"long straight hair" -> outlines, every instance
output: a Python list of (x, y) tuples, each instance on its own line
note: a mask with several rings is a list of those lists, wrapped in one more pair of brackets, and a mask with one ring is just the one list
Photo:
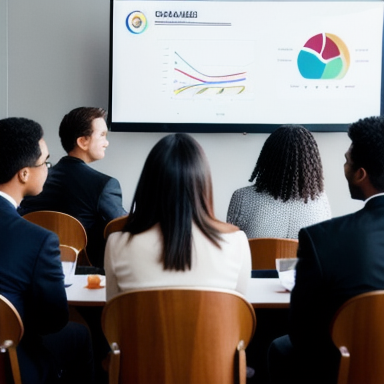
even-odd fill
[(166, 136), (155, 145), (149, 154), (144, 165), (136, 190), (125, 228), (133, 236), (149, 229), (158, 223), (163, 237), (163, 250), (161, 259), (164, 269), (173, 270), (180, 270), (191, 269), (192, 239), (192, 223), (193, 221), (209, 240), (219, 248), (220, 233), (212, 224), (214, 219), (211, 175), (208, 163), (201, 146), (188, 134), (177, 133)]

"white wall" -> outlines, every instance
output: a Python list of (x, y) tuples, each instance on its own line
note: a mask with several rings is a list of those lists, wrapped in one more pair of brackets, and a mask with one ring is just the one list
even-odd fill
[[(47, 0), (0, 0), (0, 118), (10, 116), (21, 116), (34, 119), (42, 124), (53, 162), (57, 161), (64, 153), (58, 139), (58, 126), (64, 114), (77, 106), (99, 106), (107, 108), (108, 102), (109, 24), (109, 0), (67, 0), (63, 1)], [(237, 188), (248, 185), (248, 180), (267, 134), (194, 134), (206, 151), (212, 170), (216, 215), (224, 221), (231, 194)], [(136, 184), (144, 161), (150, 149), (165, 134), (157, 133), (111, 133), (109, 135), (110, 145), (105, 159), (93, 164), (95, 168), (118, 178), (122, 184), (125, 208), (129, 208)], [(343, 173), (344, 154), (350, 144), (346, 133), (314, 133), (319, 145), (325, 173), (325, 183), (334, 217), (354, 211), (361, 207), (362, 202), (351, 201)]]
[(8, 42), (7, 35), (7, 27), (8, 29), (7, 20), (7, 1), (0, 0), (0, 5), (0, 117), (7, 116), (7, 94), (8, 90), (7, 83), (7, 74), (8, 70), (7, 65), (7, 54), (8, 50), (7, 43)]

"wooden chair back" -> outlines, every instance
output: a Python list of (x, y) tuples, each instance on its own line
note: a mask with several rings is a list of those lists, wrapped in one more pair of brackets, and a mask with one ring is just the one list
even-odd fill
[(334, 317), (331, 329), (332, 340), (340, 352), (341, 356), (338, 379), (338, 384), (373, 384), (384, 383), (384, 300), (384, 290), (379, 290), (361, 294), (352, 298), (342, 305)]
[(298, 240), (294, 239), (276, 238), (253, 238), (249, 240), (252, 259), (252, 270), (272, 270), (276, 269), (275, 259), (279, 258), (297, 258)]
[(0, 294), (0, 384), (7, 383), (22, 384), (19, 365), (16, 349), (23, 335), (24, 331), (23, 324), (18, 312), (11, 302)]
[(82, 224), (75, 218), (65, 213), (53, 211), (35, 211), (22, 216), (27, 220), (54, 232), (58, 235), (59, 239), (62, 261), (74, 261), (78, 257), (79, 253), (85, 249), (87, 242), (87, 237), (86, 232)]
[(128, 217), (128, 215), (124, 215), (126, 216), (119, 217), (112, 220), (107, 224), (104, 230), (104, 238), (107, 240), (108, 237), (111, 233), (121, 231), (124, 227), (127, 221)]
[(209, 288), (196, 288), (174, 287), (172, 288), (157, 288), (123, 293), (107, 302), (102, 315), (102, 329), (112, 349), (109, 371), (109, 384), (219, 384), (246, 383), (246, 363), (245, 350), (255, 332), (256, 320), (253, 308), (241, 295), (229, 290), (217, 290)]

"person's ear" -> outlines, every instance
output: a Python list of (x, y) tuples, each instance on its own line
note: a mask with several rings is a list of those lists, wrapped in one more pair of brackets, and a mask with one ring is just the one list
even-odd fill
[(360, 168), (358, 169), (357, 169), (353, 176), (353, 183), (356, 185), (358, 185), (368, 180), (368, 175), (365, 169), (364, 168)]
[(79, 148), (85, 151), (88, 150), (89, 143), (90, 137), (88, 136), (82, 136), (77, 138), (76, 142)]
[(27, 167), (20, 169), (17, 175), (20, 182), (20, 183), (25, 184), (28, 182), (30, 175), (30, 169)]

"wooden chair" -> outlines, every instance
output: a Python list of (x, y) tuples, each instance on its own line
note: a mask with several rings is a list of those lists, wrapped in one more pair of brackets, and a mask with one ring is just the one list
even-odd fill
[(365, 293), (352, 298), (342, 305), (334, 317), (331, 329), (332, 340), (341, 353), (341, 357), (339, 369), (338, 384), (373, 384), (384, 383), (384, 290)]
[(275, 260), (278, 258), (297, 258), (298, 240), (294, 239), (272, 238), (253, 238), (249, 239), (249, 243), (251, 251), (252, 261), (252, 270), (276, 270)]
[(21, 384), (21, 378), (20, 371), (16, 349), (23, 335), (24, 331), (23, 324), (18, 312), (11, 302), (1, 295), (0, 296), (0, 383), (8, 383)]
[(79, 253), (85, 249), (87, 242), (87, 237), (86, 232), (82, 224), (76, 218), (64, 213), (53, 211), (35, 211), (22, 216), (27, 220), (54, 232), (58, 235), (59, 239), (61, 254), (61, 260), (73, 262), (77, 260)]
[(127, 221), (128, 215), (124, 215), (126, 216), (119, 217), (110, 221), (106, 226), (104, 230), (104, 238), (107, 240), (108, 237), (111, 233), (121, 231), (124, 227)]
[(256, 318), (252, 306), (240, 295), (232, 291), (207, 288), (172, 287), (130, 291), (123, 293), (107, 302), (102, 315), (102, 329), (112, 349), (109, 370), (109, 384), (219, 384), (246, 383), (246, 363), (245, 350), (255, 332)]

